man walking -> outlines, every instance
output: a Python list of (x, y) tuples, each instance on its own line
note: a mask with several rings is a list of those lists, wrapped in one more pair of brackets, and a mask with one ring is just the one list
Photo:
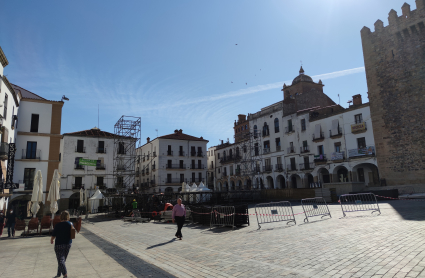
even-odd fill
[(15, 236), (15, 231), (16, 215), (13, 210), (12, 207), (9, 211), (9, 213), (6, 218), (7, 218), (6, 222), (8, 229), (8, 237), (11, 237), (11, 234), (14, 238)]
[(182, 240), (182, 235), (181, 230), (185, 221), (186, 211), (185, 207), (182, 203), (182, 201), (180, 197), (177, 201), (177, 203), (173, 208), (172, 214), (172, 218), (173, 224), (176, 220), (177, 224), (177, 231), (175, 235), (180, 240)]

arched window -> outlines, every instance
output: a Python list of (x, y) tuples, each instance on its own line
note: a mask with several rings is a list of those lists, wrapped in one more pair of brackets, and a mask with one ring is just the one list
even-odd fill
[(232, 159), (232, 149), (230, 149), (229, 152), (229, 159)]
[(245, 130), (248, 130), (248, 125), (245, 125)]
[(263, 128), (263, 136), (268, 136), (269, 134), (269, 128), (266, 122), (265, 121)]
[(225, 152), (224, 150), (223, 155), (224, 160), (226, 160), (226, 150)]
[(254, 138), (257, 138), (257, 125), (254, 125)]
[(276, 133), (280, 132), (279, 131), (279, 122), (278, 118), (275, 118), (274, 122), (275, 132)]
[(237, 147), (236, 150), (236, 157), (239, 157), (239, 147)]

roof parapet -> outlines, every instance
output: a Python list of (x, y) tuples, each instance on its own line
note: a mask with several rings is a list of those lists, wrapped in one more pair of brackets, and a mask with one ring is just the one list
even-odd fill
[(0, 63), (2, 64), (3, 68), (7, 66), (9, 63), (1, 47), (0, 48)]

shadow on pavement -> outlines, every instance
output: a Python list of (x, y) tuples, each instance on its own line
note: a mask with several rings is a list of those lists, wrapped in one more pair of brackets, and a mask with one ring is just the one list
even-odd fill
[(130, 272), (136, 277), (176, 277), (155, 266), (148, 263), (140, 258), (127, 251), (120, 247), (106, 240), (87, 230), (82, 227), (80, 233), (80, 234), (86, 238), (113, 259)]
[(176, 241), (176, 238), (173, 238), (172, 240), (165, 242), (154, 245), (151, 246), (146, 248), (147, 249), (152, 249), (160, 246), (164, 246), (165, 245), (173, 242)]
[(384, 202), (392, 206), (396, 211), (404, 220), (417, 221), (424, 221), (425, 219), (425, 199), (419, 199), (415, 200), (397, 200)]

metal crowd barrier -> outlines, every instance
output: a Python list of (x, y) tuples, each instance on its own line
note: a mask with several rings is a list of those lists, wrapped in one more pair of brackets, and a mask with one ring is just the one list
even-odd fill
[(357, 194), (346, 194), (340, 196), (339, 200), (344, 217), (346, 216), (346, 212), (368, 211), (377, 212), (381, 213), (375, 194), (371, 193), (361, 193)]
[(332, 218), (327, 204), (324, 198), (322, 197), (315, 197), (317, 198), (312, 198), (302, 199), (301, 202), (306, 218), (305, 217), (304, 222), (309, 222), (309, 217), (312, 217), (321, 216), (321, 218), (328, 216)]
[(293, 221), (296, 225), (296, 222), (291, 203), (287, 201), (278, 202), (262, 203), (255, 205), (255, 211), (259, 228), (261, 228), (261, 224), (277, 222), (287, 222), (286, 225)]
[(233, 206), (214, 206), (212, 209), (211, 213), (210, 228), (214, 226), (220, 226), (224, 227), (225, 226), (229, 226), (233, 229), (235, 225), (234, 223), (235, 221), (235, 207)]

